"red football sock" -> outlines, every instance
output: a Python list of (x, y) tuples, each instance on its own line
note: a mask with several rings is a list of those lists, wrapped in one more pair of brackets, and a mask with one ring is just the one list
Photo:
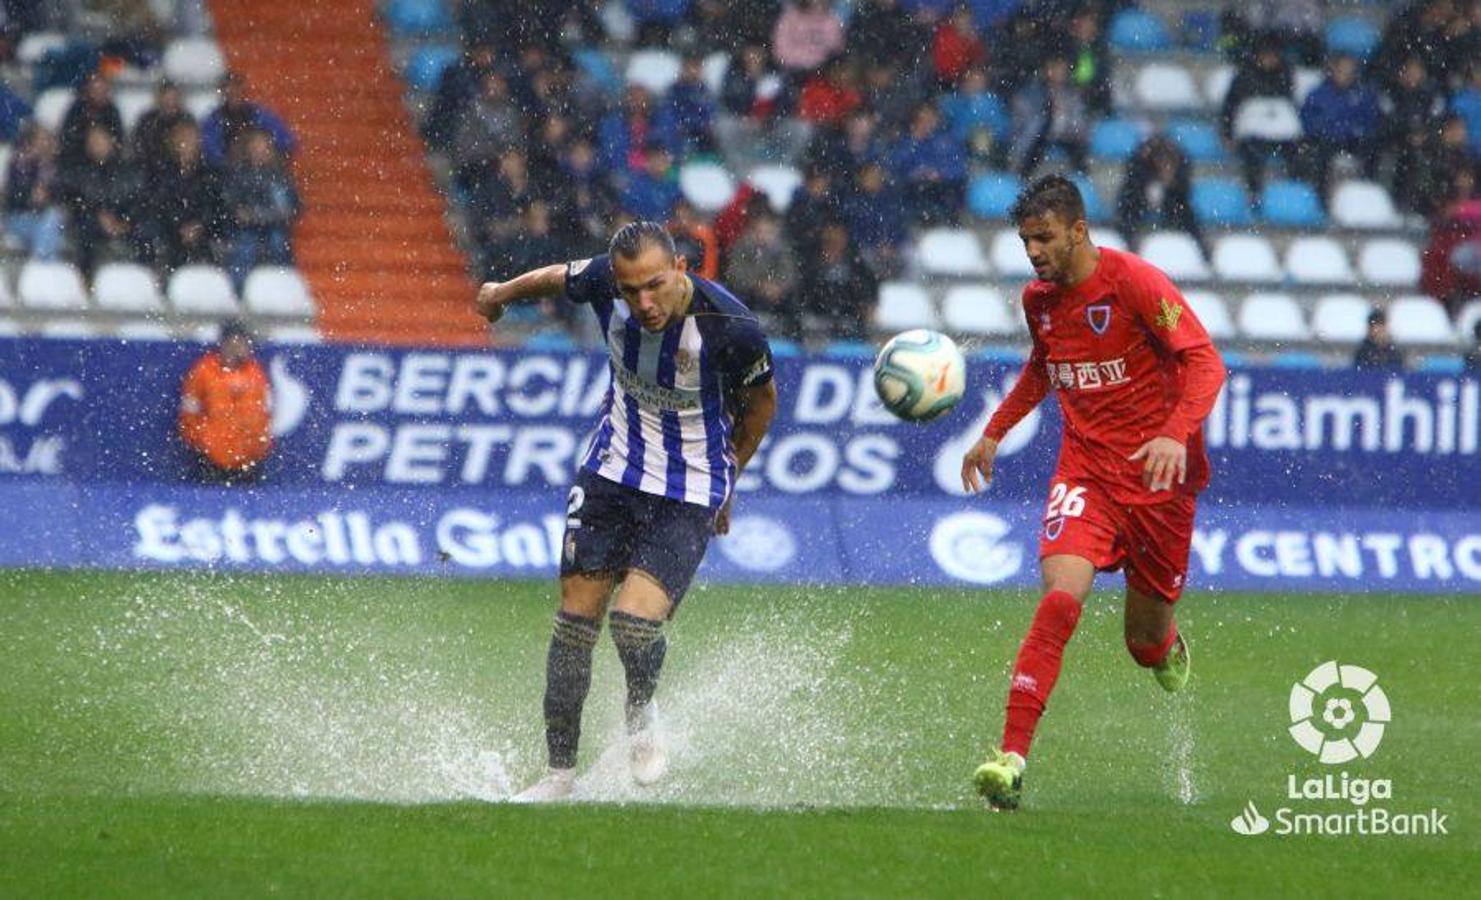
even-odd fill
[(1160, 644), (1147, 644), (1127, 639), (1126, 645), (1130, 653), (1139, 665), (1143, 667), (1154, 667), (1162, 663), (1167, 657), (1177, 637), (1178, 632), (1175, 620), (1169, 622), (1168, 632)]
[(1018, 654), (1008, 697), (1003, 742), (1003, 751), (1017, 753), (1026, 758), (1036, 728), (1060, 672), (1063, 650), (1074, 631), (1081, 613), (1081, 604), (1067, 591), (1051, 591), (1043, 597)]

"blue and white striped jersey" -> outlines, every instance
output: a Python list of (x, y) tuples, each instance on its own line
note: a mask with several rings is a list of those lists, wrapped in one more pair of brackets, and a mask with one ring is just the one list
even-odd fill
[(620, 295), (607, 255), (567, 264), (566, 293), (570, 301), (590, 305), (600, 321), (609, 351), (611, 380), (600, 424), (581, 467), (604, 478), (647, 493), (709, 507), (721, 507), (733, 490), (737, 467), (731, 443), (736, 390), (765, 384), (773, 378), (770, 347), (753, 313), (723, 286), (690, 274), (695, 290), (686, 316), (658, 334), (643, 330)]

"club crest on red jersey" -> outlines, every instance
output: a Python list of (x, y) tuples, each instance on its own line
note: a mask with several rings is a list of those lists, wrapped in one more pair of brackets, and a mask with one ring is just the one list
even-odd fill
[(1104, 334), (1108, 328), (1111, 320), (1111, 307), (1108, 303), (1086, 306), (1086, 316), (1088, 324), (1094, 333), (1098, 335)]
[(1065, 524), (1065, 517), (1062, 516), (1045, 522), (1043, 529), (1044, 536), (1047, 540), (1052, 541), (1056, 540), (1060, 535)]

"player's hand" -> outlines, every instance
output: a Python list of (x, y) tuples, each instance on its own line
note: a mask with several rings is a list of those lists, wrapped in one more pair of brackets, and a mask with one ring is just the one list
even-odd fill
[(1186, 481), (1187, 453), (1185, 444), (1169, 437), (1155, 437), (1143, 445), (1128, 459), (1132, 461), (1145, 460), (1143, 470), (1143, 484), (1154, 492), (1171, 489), (1175, 478), (1178, 485)]
[(985, 489), (991, 482), (995, 456), (999, 442), (984, 436), (965, 454), (962, 465), (962, 486), (968, 493), (975, 494)]
[(717, 512), (714, 519), (713, 526), (715, 535), (724, 535), (728, 534), (730, 527), (730, 523), (731, 509), (733, 501), (733, 497), (728, 499)]
[(499, 296), (500, 282), (486, 282), (481, 285), (474, 302), (476, 311), (491, 324), (495, 323), (503, 316), (504, 306)]

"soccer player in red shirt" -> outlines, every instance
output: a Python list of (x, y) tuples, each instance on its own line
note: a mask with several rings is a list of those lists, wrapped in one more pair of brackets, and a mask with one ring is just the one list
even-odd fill
[(995, 809), (1017, 808), (1030, 741), (1060, 672), (1062, 657), (1098, 571), (1126, 569), (1124, 632), (1129, 654), (1169, 692), (1182, 689), (1190, 673), (1188, 649), (1172, 613), (1183, 587), (1192, 536), (1197, 493), (1208, 483), (1209, 467), (1201, 427), (1224, 380), (1225, 369), (1205, 330), (1168, 276), (1135, 255), (1091, 245), (1082, 197), (1072, 181), (1048, 175), (1027, 187), (1011, 212), (1037, 277), (1023, 290), (1023, 305), (1033, 349), (1024, 371), (962, 463), (963, 486), (973, 494), (990, 484), (997, 446), (1009, 430), (1055, 389), (1064, 419), (1063, 440), (1043, 519), (1039, 546), (1044, 593), (1016, 659), (1007, 704), (1003, 744), (975, 773), (976, 788)]

